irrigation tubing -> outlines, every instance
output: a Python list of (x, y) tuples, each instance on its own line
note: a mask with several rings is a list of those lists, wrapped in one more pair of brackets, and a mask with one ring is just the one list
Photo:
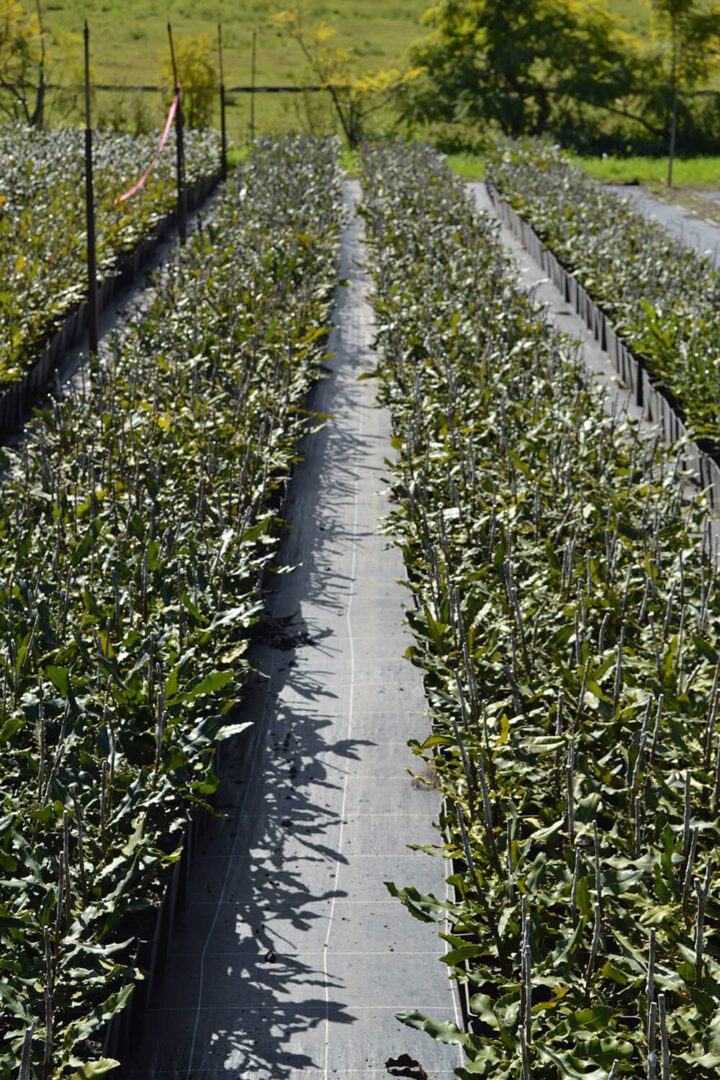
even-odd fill
[[(227, 88), (225, 92), (231, 94), (276, 93), (314, 93), (338, 89), (340, 88), (332, 84), (312, 85), (296, 85), (240, 85)], [(134, 92), (157, 93), (164, 92), (164, 88), (159, 86), (146, 84), (115, 84), (99, 83), (92, 86), (93, 91), (110, 92)], [(81, 91), (85, 87), (81, 85), (46, 83), (43, 89), (50, 90)], [(3, 84), (0, 88), (11, 91), (20, 91), (28, 88), (18, 84)]]

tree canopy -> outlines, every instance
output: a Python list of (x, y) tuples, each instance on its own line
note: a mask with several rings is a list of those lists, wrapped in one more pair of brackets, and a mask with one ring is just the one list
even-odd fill
[(623, 33), (617, 20), (601, 7), (572, 0), (443, 0), (427, 11), (424, 20), (431, 30), (428, 39), (414, 50), (413, 61), (427, 68), (424, 82), (411, 97), (416, 117), (451, 120), (483, 119), (496, 121), (506, 134), (537, 133), (547, 128), (554, 107), (568, 98), (594, 105), (610, 104), (627, 94), (632, 85), (634, 53), (631, 40)]
[[(186, 125), (190, 128), (204, 128), (210, 125), (213, 109), (215, 105), (219, 78), (209, 37), (202, 35), (198, 37), (188, 37), (180, 39), (175, 48), (178, 77), (183, 90), (183, 114)], [(173, 86), (173, 69), (170, 59), (165, 57), (162, 67), (162, 75), (164, 82), (168, 87)]]
[(599, 110), (639, 125), (657, 139), (668, 135), (673, 95), (703, 83), (711, 72), (720, 24), (719, 9), (712, 0), (651, 0), (656, 17), (654, 42), (647, 43), (627, 32), (622, 21), (596, 0), (440, 0), (423, 16), (429, 32), (425, 40), (413, 49), (412, 60), (427, 72), (407, 97), (406, 110), (411, 119), (429, 121), (492, 121), (508, 135), (538, 134), (558, 126), (563, 117)]
[(299, 8), (278, 12), (270, 16), (270, 24), (284, 37), (296, 43), (313, 75), (329, 93), (340, 127), (349, 147), (355, 148), (362, 142), (369, 118), (385, 109), (390, 103), (396, 101), (421, 74), (421, 69), (393, 69), (357, 74), (354, 69), (354, 57), (352, 49), (337, 45), (334, 40), (337, 32), (335, 27), (308, 19), (302, 4)]
[(37, 14), (28, 14), (16, 0), (0, 0), (0, 88), (5, 92), (0, 98), (0, 110), (13, 119), (35, 124), (42, 120), (44, 49), (39, 3), (37, 7)]

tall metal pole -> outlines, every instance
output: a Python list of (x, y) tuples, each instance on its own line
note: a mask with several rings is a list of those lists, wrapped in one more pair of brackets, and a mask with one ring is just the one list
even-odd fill
[(44, 105), (46, 86), (46, 45), (41, 0), (36, 0), (36, 11), (40, 35), (40, 57), (38, 73), (38, 83), (35, 106), (32, 119), (32, 124), (42, 131), (44, 124)]
[(668, 171), (667, 186), (672, 189), (673, 181), (673, 168), (676, 152), (677, 137), (678, 105), (678, 98), (677, 89), (676, 87), (673, 95), (672, 116), (671, 131), (668, 162)]
[(257, 31), (253, 29), (252, 46), (251, 77), (251, 104), (250, 127), (250, 135), (251, 143), (255, 142), (255, 97), (256, 75), (256, 47)]
[(171, 25), (169, 21), (167, 27), (170, 47), (174, 85), (174, 92), (179, 97), (175, 116), (176, 138), (177, 197), (178, 201), (178, 229), (180, 242), (183, 246), (186, 242), (187, 230), (187, 210), (185, 176), (184, 141), (184, 131), (180, 85), (178, 75)]
[(219, 64), (220, 88), (220, 107), (221, 131), (222, 174), (223, 180), (227, 180), (227, 141), (226, 118), (226, 107), (223, 58), (222, 27), (221, 23), (218, 23), (218, 42)]
[(88, 286), (88, 328), (89, 350), (91, 358), (97, 355), (98, 347), (98, 312), (96, 238), (93, 174), (93, 142), (91, 120), (90, 71), (89, 58), (89, 27), (85, 20), (84, 29), (85, 94), (86, 129), (85, 134), (86, 213), (87, 225), (87, 264)]
[(671, 13), (672, 48), (671, 71), (672, 105), (671, 129), (668, 162), (668, 171), (667, 186), (671, 189), (673, 181), (673, 168), (676, 149), (678, 101), (678, 33), (677, 16)]

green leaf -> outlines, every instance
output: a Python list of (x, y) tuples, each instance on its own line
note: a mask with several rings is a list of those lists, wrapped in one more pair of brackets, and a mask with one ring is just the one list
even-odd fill
[(252, 721), (230, 724), (223, 727), (216, 733), (215, 738), (216, 741), (223, 741), (239, 734), (249, 728), (254, 726)]
[(626, 986), (635, 980), (627, 973), (608, 960), (601, 968), (601, 972), (604, 978), (611, 980), (620, 986)]
[(461, 964), (466, 960), (482, 955), (483, 949), (477, 945), (466, 944), (453, 949), (440, 958), (442, 962), (450, 966), (456, 966)]
[(0, 742), (8, 742), (26, 725), (26, 717), (22, 713), (14, 716), (10, 716), (6, 721), (0, 730)]
[(142, 812), (136, 820), (133, 831), (122, 850), (124, 856), (128, 856), (132, 854), (143, 838), (146, 821), (146, 815)]
[(562, 749), (567, 749), (567, 742), (564, 737), (548, 736), (527, 739), (523, 741), (523, 748), (530, 753), (539, 755), (549, 753), (554, 753)]
[(69, 700), (71, 696), (70, 683), (70, 672), (68, 668), (49, 665), (45, 668), (45, 673), (65, 700)]
[(78, 1080), (89, 1080), (94, 1077), (100, 1076), (120, 1066), (120, 1061), (108, 1058), (103, 1058), (93, 1062), (89, 1062), (81, 1066), (72, 1076)]
[(447, 629), (447, 625), (435, 619), (430, 610), (426, 607), (424, 611), (426, 624), (429, 632), (430, 637), (435, 647), (439, 652), (443, 651), (444, 636)]
[(494, 1011), (492, 999), (487, 995), (480, 993), (476, 993), (469, 999), (470, 1010), (489, 1026), (495, 1029), (499, 1030), (501, 1025)]
[(709, 660), (711, 664), (716, 665), (718, 660), (718, 651), (704, 638), (696, 634), (693, 638), (693, 642), (695, 649), (703, 655)]
[(191, 703), (200, 698), (208, 696), (223, 688), (235, 678), (235, 673), (231, 670), (213, 672), (202, 679), (189, 690), (176, 696), (169, 704), (182, 703)]
[(227, 610), (221, 613), (214, 618), (211, 625), (214, 628), (231, 625), (240, 622), (246, 624), (249, 620), (250, 613), (247, 606), (239, 606)]
[(546, 827), (538, 829), (531, 834), (530, 841), (534, 843), (546, 840), (561, 831), (564, 827), (564, 820), (561, 819)]
[(578, 880), (576, 896), (577, 909), (581, 917), (585, 922), (590, 922), (592, 915), (592, 905), (590, 897), (589, 882), (587, 876), (583, 875)]
[(413, 916), (420, 921), (428, 923), (436, 922), (439, 920), (433, 916), (442, 914), (452, 907), (446, 902), (440, 901), (432, 894), (422, 894), (414, 887), (399, 889), (393, 882), (385, 881), (384, 883), (391, 895), (399, 899)]
[(468, 1035), (451, 1022), (442, 1022), (434, 1020), (417, 1011), (395, 1014), (397, 1019), (402, 1023), (415, 1029), (424, 1031), (433, 1038), (443, 1043), (467, 1046), (469, 1041)]
[(429, 736), (420, 744), (418, 749), (421, 751), (429, 749), (435, 746), (450, 746), (454, 745), (454, 741), (451, 737), (434, 734)]
[(604, 1031), (608, 1029), (615, 1014), (613, 1007), (605, 1005), (596, 1005), (595, 1007), (578, 1010), (568, 1016), (568, 1023), (572, 1030), (582, 1029), (596, 1031)]
[(243, 532), (242, 539), (244, 543), (249, 544), (255, 543), (268, 533), (270, 529), (270, 523), (268, 519), (263, 519), (254, 525), (247, 527)]
[[(570, 1051), (556, 1051), (550, 1048), (547, 1043), (538, 1041), (535, 1045), (541, 1057), (552, 1062), (558, 1068), (560, 1077), (566, 1077), (570, 1080), (607, 1080), (608, 1070), (607, 1066), (596, 1067)], [(617, 1055), (618, 1059), (627, 1056), (618, 1050)], [(618, 1044), (619, 1048), (623, 1044)]]

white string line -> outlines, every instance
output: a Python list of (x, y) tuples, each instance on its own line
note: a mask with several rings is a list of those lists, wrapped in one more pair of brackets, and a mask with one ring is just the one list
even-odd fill
[[(425, 818), (426, 815), (419, 811), (409, 812), (383, 811), (374, 812), (364, 811), (357, 811), (352, 813), (354, 818), (398, 817), (409, 818)], [(294, 826), (296, 833), (300, 836), (304, 836), (308, 830), (317, 832), (317, 825), (307, 821), (301, 821)], [(242, 815), (245, 820), (252, 820), (263, 819), (267, 817), (267, 813), (259, 813), (255, 814), (243, 813)], [(319, 808), (329, 817), (332, 808), (329, 806)], [(328, 823), (332, 825), (332, 818)], [(286, 789), (281, 787), (281, 791)], [(237, 808), (233, 805), (233, 810)]]
[[(365, 853), (360, 854), (348, 853), (345, 857), (348, 862), (365, 859), (372, 860), (395, 859), (404, 858), (418, 860), (422, 860), (425, 852), (415, 851), (389, 855), (385, 854)], [(244, 860), (250, 861), (257, 864), (260, 869), (267, 869), (271, 877), (274, 870), (277, 874), (283, 868), (272, 862), (272, 856), (266, 856), (267, 862), (263, 864), (263, 856), (247, 855), (236, 855), (236, 860), (239, 864)], [(286, 858), (283, 862), (283, 866), (296, 862), (310, 859), (314, 862), (318, 861), (317, 856), (298, 855)], [(197, 858), (209, 861), (219, 859), (225, 861), (228, 855), (222, 854), (220, 855), (205, 855)], [(383, 781), (389, 778), (373, 775), (366, 778)], [(196, 900), (195, 903), (202, 903), (203, 901)], [(241, 903), (243, 901), (231, 901)]]
[[(210, 942), (218, 921), (234, 866), (235, 851), (240, 836), (244, 834), (242, 829), (237, 827), (227, 860), (227, 867), (220, 896), (216, 903), (216, 911), (206, 937), (201, 955), (197, 1004), (191, 1044), (186, 1075), (186, 1080), (190, 1079), (201, 1014), (204, 1008), (202, 1004), (204, 985), (205, 961)], [(270, 669), (257, 731), (259, 739), (265, 729), (266, 712), (275, 671), (275, 650), (270, 650)], [(233, 813), (235, 818), (243, 815), (239, 812), (245, 803), (252, 785), (247, 784), (243, 789), (241, 798), (233, 804)]]
[[(278, 1014), (289, 1015), (290, 1019), (297, 1020), (298, 1014), (298, 1002), (292, 1000), (280, 1001), (276, 999), (270, 1010), (265, 1006), (250, 1006), (234, 1003), (224, 1005), (214, 1004), (200, 1007), (203, 1012), (213, 1013), (230, 1012), (231, 1016), (239, 1013), (248, 1014), (257, 1014), (272, 1018)], [(450, 1014), (453, 1010), (445, 1003), (419, 1004), (404, 1002), (391, 1005), (361, 1004), (352, 1004), (351, 1009), (366, 1012), (383, 1012), (396, 1013), (400, 1011), (406, 1011), (410, 1008), (425, 1012), (444, 1012)], [(170, 1006), (160, 1009), (149, 1010), (156, 1019), (163, 1014), (185, 1013), (189, 1010), (183, 1006)], [(321, 1020), (324, 1014), (324, 1007), (321, 1003), (316, 1006), (303, 1004), (303, 1015), (312, 1016), (317, 1015)], [(317, 1074), (321, 1075), (323, 1069), (317, 1068)]]
[[(345, 772), (343, 779), (343, 784), (340, 817), (340, 828), (332, 896), (323, 951), (323, 973), (325, 988), (325, 1028), (324, 1073), (325, 1080), (329, 1080), (330, 1020), (330, 994), (328, 964), (327, 959), (336, 905), (345, 825), (345, 816), (347, 800), (349, 772)], [(357, 537), (359, 508), (358, 495), (360, 462), (358, 457), (355, 470), (353, 500), (352, 555), (349, 579), (346, 618), (350, 672), (350, 681), (348, 685), (348, 720), (346, 738), (349, 743), (352, 737), (355, 667), (355, 653), (352, 620), (352, 605), (356, 571), (358, 542)], [(361, 440), (363, 425), (363, 414), (361, 405), (356, 440)]]
[[(360, 1077), (375, 1076), (387, 1077), (387, 1069), (383, 1067), (368, 1067), (364, 1069), (343, 1069), (343, 1076), (356, 1076)], [(316, 1069), (299, 1072), (294, 1071), (292, 1080), (319, 1080), (324, 1075), (321, 1069)], [(208, 1077), (221, 1077), (225, 1080), (229, 1077), (226, 1069), (193, 1069), (193, 1074), (197, 1075), (201, 1073), (203, 1080), (207, 1080)], [(456, 1072), (445, 1070), (433, 1073), (433, 1080), (456, 1080)], [(160, 1078), (168, 1078), (168, 1080), (177, 1080), (177, 1073), (173, 1071), (162, 1070), (154, 1075), (153, 1080)]]
[[(294, 966), (293, 962), (305, 957), (320, 957), (323, 953), (322, 949), (317, 948), (313, 949), (300, 949), (296, 951), (290, 951), (284, 950), (281, 959), (274, 962), (278, 968), (283, 966), (290, 967)], [(356, 956), (364, 957), (375, 956), (388, 957), (388, 948), (380, 950), (333, 950), (333, 957)], [(213, 958), (232, 957), (241, 960), (256, 957), (256, 950), (252, 952), (238, 949), (231, 951), (220, 950), (212, 953)], [(392, 956), (437, 956), (437, 948), (430, 950), (406, 950), (392, 949)], [(190, 958), (199, 955), (196, 953), (176, 953), (175, 956)], [(163, 1007), (159, 1006), (152, 1010), (158, 1012), (163, 1011)]]

